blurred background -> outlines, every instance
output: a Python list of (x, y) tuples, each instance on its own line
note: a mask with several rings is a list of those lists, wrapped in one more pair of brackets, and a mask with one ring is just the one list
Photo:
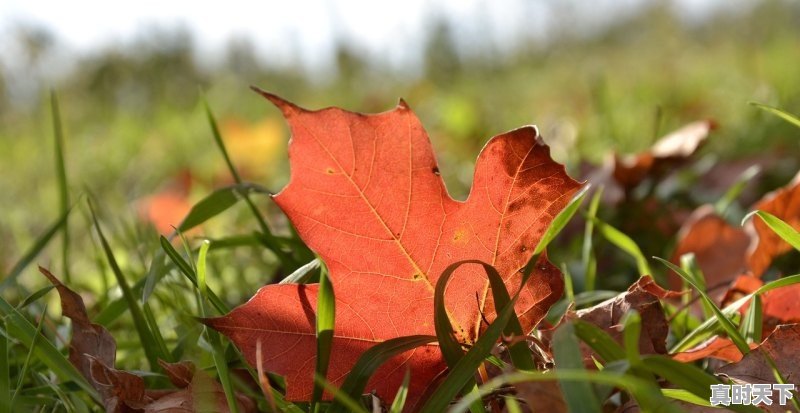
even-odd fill
[[(489, 137), (526, 124), (537, 124), (558, 159), (578, 178), (600, 165), (611, 153), (628, 154), (646, 150), (659, 136), (697, 119), (714, 119), (719, 126), (700, 155), (696, 175), (702, 175), (712, 165), (768, 159), (767, 175), (776, 177), (765, 188), (782, 186), (797, 170), (797, 131), (785, 122), (747, 104), (753, 100), (800, 113), (800, 3), (793, 1), (638, 0), (585, 2), (577, 1), (410, 1), (389, 3), (341, 0), (254, 3), (232, 0), (210, 6), (187, 1), (114, 3), (94, 1), (58, 2), (7, 0), (0, 4), (0, 245), (0, 269), (6, 274), (59, 217), (61, 200), (50, 91), (56, 92), (60, 105), (68, 201), (78, 205), (70, 220), (71, 257), (61, 262), (62, 249), (52, 242), (35, 260), (59, 273), (84, 274), (74, 279), (78, 288), (98, 289), (111, 278), (91, 232), (91, 219), (81, 194), (92, 194), (125, 270), (136, 280), (146, 272), (157, 245), (156, 233), (168, 233), (193, 204), (216, 188), (233, 182), (214, 143), (201, 101), (204, 94), (219, 123), (223, 138), (244, 179), (277, 191), (287, 179), (287, 128), (277, 110), (247, 88), (254, 84), (307, 108), (338, 106), (362, 112), (387, 111), (403, 96), (421, 119), (431, 136), (446, 181), (455, 197), (467, 196), (475, 156)], [(231, 303), (241, 302), (270, 278), (269, 253), (257, 248), (249, 252), (235, 251), (237, 263), (219, 271), (242, 283), (224, 294)], [(256, 226), (244, 205), (204, 225), (201, 234), (211, 237), (252, 232)], [(696, 190), (687, 209), (720, 196), (726, 187)], [(278, 229), (282, 218), (265, 196), (256, 200)], [(19, 277), (22, 285), (44, 283), (31, 266)]]

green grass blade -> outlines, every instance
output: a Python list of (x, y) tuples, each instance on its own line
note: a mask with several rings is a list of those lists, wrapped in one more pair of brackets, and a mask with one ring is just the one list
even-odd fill
[[(640, 366), (654, 374), (665, 378), (666, 380), (699, 399), (707, 403), (711, 394), (710, 386), (722, 383), (719, 379), (703, 370), (689, 363), (682, 363), (661, 355), (644, 355)], [(754, 406), (732, 405), (725, 408), (738, 412), (755, 413), (762, 411)], [(697, 404), (694, 400), (678, 399)]]
[[(117, 319), (127, 311), (127, 305), (125, 297), (118, 297), (102, 308), (92, 322), (108, 327)], [(145, 278), (140, 278), (131, 288), (134, 294), (138, 296), (141, 292), (145, 283)]]
[(88, 201), (93, 222), (107, 260), (120, 287), (129, 311), (133, 319), (134, 324), (140, 339), (142, 347), (151, 369), (155, 371), (159, 369), (158, 359), (169, 360), (172, 358), (167, 351), (166, 355), (159, 344), (156, 336), (161, 334), (159, 329), (151, 330), (142, 309), (126, 279), (103, 232), (98, 220), (91, 201)]
[(223, 388), (230, 411), (233, 413), (238, 413), (238, 405), (235, 394), (225, 353), (224, 347), (218, 333), (205, 326), (206, 337), (212, 348), (212, 356), (218, 375), (219, 381)]
[(719, 384), (721, 383), (718, 379), (692, 364), (679, 362), (667, 357), (656, 355), (646, 355), (642, 357), (642, 367), (678, 386), (707, 401), (711, 395), (710, 385)]
[[(377, 369), (384, 363), (393, 357), (407, 351), (436, 341), (436, 337), (424, 335), (416, 335), (403, 337), (394, 338), (375, 345), (363, 353), (351, 370), (339, 390), (343, 394), (349, 398), (354, 399), (358, 399), (363, 393), (367, 383)], [(327, 413), (336, 413), (347, 412), (348, 407), (338, 399), (327, 408)]]
[(4, 299), (0, 296), (0, 316), (5, 321), (6, 331), (8, 335), (29, 348), (35, 348), (34, 356), (43, 363), (61, 380), (74, 382), (96, 401), (100, 402), (100, 397), (96, 390), (91, 386), (81, 374), (54, 345), (47, 340), (43, 340), (33, 347), (34, 341), (37, 336), (36, 327)]
[(518, 401), (513, 397), (509, 396), (505, 396), (504, 399), (508, 413), (523, 413), (523, 411), (520, 406)]
[[(495, 268), (481, 261), (475, 260), (466, 260), (454, 263), (447, 267), (437, 281), (434, 297), (434, 322), (441, 349), (449, 367), (453, 368), (459, 361), (463, 354), (460, 343), (453, 336), (453, 328), (447, 312), (444, 296), (447, 284), (457, 269), (466, 264), (480, 264), (488, 276), (496, 308), (504, 308), (510, 301), (510, 297), (501, 277)], [(536, 369), (525, 341), (510, 346), (509, 351), (512, 361), (517, 368), (531, 370)], [(516, 336), (520, 337), (524, 335), (519, 319), (513, 314), (504, 332), (509, 336)]]
[(463, 356), (464, 353), (459, 342), (454, 336), (454, 330), (449, 317), (444, 300), (444, 295), (447, 283), (458, 267), (463, 264), (462, 261), (449, 265), (438, 279), (434, 294), (434, 326), (443, 356), (449, 367), (454, 367)]
[[(777, 366), (774, 360), (768, 352), (764, 351), (762, 354), (764, 358), (768, 363), (775, 379), (777, 384), (787, 384), (787, 380), (780, 371)], [(794, 396), (790, 399), (796, 411), (800, 412), (800, 400), (798, 400), (798, 392), (796, 388), (795, 390), (790, 393)]]
[(346, 411), (354, 413), (369, 413), (364, 407), (364, 406), (332, 384), (328, 382), (325, 378), (319, 376), (315, 376), (314, 380), (316, 384), (321, 385), (325, 390), (333, 395), (334, 401), (346, 407)]
[(297, 269), (291, 274), (287, 276), (278, 283), (283, 284), (293, 283), (302, 284), (308, 282), (312, 278), (314, 274), (314, 270), (318, 269), (321, 265), (321, 261), (316, 257), (315, 259)]
[(189, 212), (179, 225), (176, 232), (185, 232), (207, 221), (224, 212), (237, 204), (239, 200), (247, 196), (251, 193), (270, 194), (270, 192), (265, 188), (253, 183), (239, 183), (214, 190), (213, 192), (193, 205)]
[[(436, 413), (445, 411), (453, 398), (472, 381), (475, 372), (490, 353), (514, 313), (514, 305), (518, 297), (516, 296), (498, 313), (497, 318), (493, 321), (474, 345), (450, 370), (448, 375), (422, 407), (420, 413)], [(473, 399), (470, 406), (481, 401)], [(466, 395), (475, 394), (471, 392)]]
[(9, 337), (7, 335), (8, 333), (6, 327), (5, 320), (0, 319), (0, 412), (11, 412), (11, 405), (10, 401), (11, 397), (10, 370), (8, 346)]
[[(680, 258), (681, 267), (688, 276), (689, 274), (697, 288), (707, 294), (706, 278), (696, 261), (695, 254), (693, 253), (685, 253)], [(713, 313), (713, 309), (702, 299), (701, 302), (704, 318), (709, 318)], [(691, 299), (691, 298), (688, 294), (682, 297), (684, 303), (688, 304)], [(689, 314), (689, 306), (687, 305), (684, 311), (684, 322)], [(689, 286), (687, 282), (683, 280), (683, 289), (687, 289)]]
[[(66, 215), (69, 209), (69, 193), (65, 163), (64, 148), (64, 139), (58, 100), (55, 91), (51, 90), (50, 97), (54, 136), (55, 160), (55, 166), (59, 192), (59, 210), (61, 215)], [(71, 279), (69, 268), (69, 233), (68, 220), (66, 220), (62, 228), (62, 273), (66, 282), (69, 283)]]
[(61, 230), (66, 223), (71, 210), (70, 208), (67, 212), (61, 214), (59, 218), (42, 234), (26, 252), (22, 257), (12, 268), (0, 284), (0, 293), (7, 287), (12, 284), (16, 284), (16, 280), (22, 272), (39, 254), (49, 243), (55, 234)]
[(714, 204), (714, 208), (717, 214), (724, 217), (728, 209), (739, 196), (749, 182), (762, 171), (758, 165), (753, 165), (742, 172), (736, 180), (719, 200)]
[(578, 192), (575, 195), (560, 213), (555, 217), (542, 236), (533, 253), (535, 255), (542, 253), (550, 242), (555, 238), (571, 219), (582, 204), (583, 201), (591, 185), (586, 185)]
[[(168, 239), (174, 238), (178, 233), (185, 232), (209, 220), (234, 206), (240, 199), (240, 194), (246, 193), (255, 186), (251, 184), (238, 184), (218, 189), (196, 203), (192, 207), (173, 233)], [(163, 255), (158, 251), (154, 257), (146, 278), (147, 280), (143, 291), (142, 300), (144, 303), (148, 300), (158, 282), (167, 272), (163, 265)]]
[(707, 399), (703, 399), (697, 396), (692, 393), (682, 389), (671, 389), (667, 388), (662, 390), (662, 394), (666, 397), (671, 399), (685, 402), (693, 404), (699, 406), (708, 407), (712, 407), (710, 403)]
[[(569, 323), (565, 323), (556, 330), (553, 339), (553, 348), (555, 363), (557, 369), (568, 369), (580, 371), (584, 368), (582, 354), (579, 347), (573, 324)], [(592, 412), (598, 412), (602, 411), (600, 403), (591, 384), (586, 381), (560, 381), (560, 386), (566, 403), (571, 412), (583, 411)]]
[(782, 239), (789, 244), (796, 250), (800, 251), (800, 233), (791, 226), (779, 218), (765, 211), (755, 211), (749, 214), (744, 218), (743, 222), (754, 214), (763, 220), (766, 225)]
[(568, 302), (574, 302), (575, 298), (573, 282), (571, 273), (570, 273), (566, 263), (562, 263), (561, 267), (560, 269), (563, 275), (564, 283), (564, 293), (565, 297)]
[[(327, 377), (327, 373), (329, 364), (333, 340), (335, 321), (335, 295), (332, 283), (323, 266), (320, 277), (317, 301), (316, 326), (316, 335), (317, 353), (315, 370), (315, 374), (321, 377)], [(311, 406), (310, 411), (314, 412), (318, 411), (319, 405), (323, 392), (323, 388), (316, 383), (312, 393)]]
[[(191, 266), (175, 249), (167, 238), (162, 236), (160, 239), (161, 247), (165, 254), (169, 257), (184, 276), (197, 288), (199, 289), (198, 279), (194, 269)], [(230, 310), (228, 307), (210, 288), (206, 287), (207, 298), (209, 301), (220, 314), (227, 314)]]
[[(278, 257), (283, 265), (289, 270), (295, 270), (300, 264), (293, 257), (282, 250), (264, 218), (250, 198), (245, 192), (242, 196), (252, 213), (257, 222), (262, 233), (263, 233), (266, 246), (272, 250)], [(207, 100), (203, 97), (203, 102), (208, 122), (215, 142), (224, 159), (229, 171), (237, 184), (242, 184), (243, 181), (229, 156), (216, 121), (216, 119)]]
[(571, 219), (582, 203), (589, 188), (588, 184), (576, 193), (564, 209), (553, 219), (535, 248), (531, 257), (522, 269), (523, 275), (527, 276), (533, 271), (541, 253), (545, 251), (550, 242), (555, 238)]
[(782, 110), (775, 107), (756, 102), (749, 102), (750, 105), (757, 107), (779, 117), (784, 120), (795, 126), (800, 127), (800, 118), (797, 117)]
[(177, 229), (178, 232), (185, 232), (203, 223), (229, 209), (240, 201), (239, 192), (246, 193), (250, 187), (243, 185), (233, 185), (227, 187), (221, 188), (214, 191), (210, 194), (193, 205), (189, 212), (179, 225)]
[(672, 270), (692, 286), (700, 295), (703, 300), (707, 303), (714, 313), (718, 321), (729, 337), (734, 343), (742, 354), (745, 355), (749, 353), (750, 349), (746, 341), (733, 324), (716, 305), (712, 299), (701, 289), (696, 285), (691, 276), (682, 269), (668, 261), (658, 257), (653, 257)]
[(203, 95), (202, 99), (205, 111), (214, 140), (230, 172), (236, 183), (241, 183), (242, 180), (230, 157), (226, 148), (217, 124), (216, 119), (206, 98)]
[[(225, 394), (228, 406), (231, 413), (238, 413), (238, 405), (235, 392), (231, 378), (227, 360), (225, 354), (224, 346), (218, 332), (205, 326), (203, 327), (206, 338), (212, 349), (212, 356), (218, 375), (219, 380)], [(198, 278), (200, 278), (199, 274), (202, 270), (202, 276), (205, 280), (206, 262), (206, 258), (205, 254), (201, 254), (198, 260), (197, 266), (198, 270)], [(206, 318), (206, 311), (205, 307), (206, 297), (202, 293), (202, 289), (201, 292), (200, 304), (201, 316)], [(204, 243), (205, 250), (208, 250), (208, 244)]]
[[(754, 297), (778, 288), (794, 284), (800, 283), (800, 274), (789, 276), (764, 284), (755, 291), (733, 302), (720, 311), (726, 316), (732, 316), (740, 308)], [(684, 351), (697, 342), (703, 335), (714, 331), (718, 323), (718, 316), (714, 314), (689, 333), (678, 343), (670, 349), (670, 353), (675, 353)]]
[[(635, 376), (610, 372), (562, 369), (557, 369), (545, 372), (512, 372), (495, 377), (481, 386), (478, 394), (465, 396), (448, 411), (454, 413), (464, 412), (471, 403), (507, 384), (513, 384), (537, 381), (580, 381), (608, 385), (625, 389), (631, 393), (639, 404), (643, 411), (648, 412), (671, 413), (682, 413), (682, 409), (670, 403), (662, 394), (659, 388), (654, 384)], [(579, 409), (580, 412), (591, 410)]]
[(410, 371), (408, 368), (405, 373), (404, 378), (397, 392), (390, 408), (389, 413), (402, 413), (404, 408), (407, 397), (410, 380)]
[(208, 240), (204, 240), (201, 244), (198, 257), (197, 268), (197, 278), (198, 288), (202, 297), (205, 299), (207, 296), (207, 284), (206, 279), (207, 267), (206, 265), (207, 253), (210, 247), (210, 243)]
[[(490, 281), (490, 285), (496, 309), (503, 308), (510, 303), (511, 299), (500, 275), (494, 267), (484, 265), (484, 268)], [(536, 366), (533, 360), (527, 341), (523, 340), (508, 346), (509, 355), (514, 366), (520, 370), (535, 370)], [(504, 332), (507, 337), (525, 337), (526, 333), (522, 331), (522, 326), (515, 312), (511, 316)]]
[(31, 294), (27, 297), (19, 304), (16, 306), (17, 310), (21, 310), (39, 299), (46, 294), (56, 286), (53, 285), (48, 285)]
[(751, 343), (760, 343), (762, 336), (763, 317), (762, 304), (762, 300), (760, 296), (754, 296), (747, 311), (740, 327), (742, 334), (747, 341)]
[(15, 411), (15, 401), (24, 383), (31, 361), (33, 355), (38, 343), (38, 339), (41, 333), (45, 318), (47, 308), (46, 304), (41, 314), (39, 322), (36, 328), (35, 333), (24, 362), (20, 369), (17, 387), (11, 396), (9, 403), (11, 407), (11, 411)]
[(634, 258), (636, 262), (638, 271), (640, 276), (645, 275), (651, 275), (656, 276), (652, 272), (647, 261), (639, 247), (629, 236), (608, 224), (596, 218), (593, 221), (601, 234), (610, 242)]
[(573, 326), (575, 335), (588, 345), (607, 363), (627, 358), (626, 357), (626, 352), (608, 333), (595, 325), (579, 319), (571, 320)]
[(604, 188), (601, 186), (595, 192), (591, 198), (587, 213), (581, 254), (584, 271), (584, 287), (585, 291), (593, 291), (596, 287), (596, 280), (597, 264), (593, 246), (594, 224), (594, 220), (597, 216), (600, 202)]
[(626, 357), (631, 366), (637, 366), (640, 360), (641, 356), (639, 352), (639, 343), (641, 331), (641, 317), (636, 310), (631, 309), (629, 312), (624, 315), (624, 319), (622, 320), (623, 330), (623, 341)]

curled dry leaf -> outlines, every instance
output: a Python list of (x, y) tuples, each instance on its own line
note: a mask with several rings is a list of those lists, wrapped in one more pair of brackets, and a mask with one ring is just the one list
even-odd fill
[[(635, 310), (640, 314), (642, 321), (642, 330), (639, 345), (639, 349), (642, 354), (667, 354), (666, 341), (669, 327), (659, 300), (679, 296), (679, 292), (665, 290), (656, 284), (650, 276), (644, 276), (631, 285), (627, 291), (587, 309), (578, 310), (575, 314), (577, 318), (595, 325), (603, 329), (618, 341), (622, 343), (622, 335), (620, 322), (625, 314), (631, 310)], [(594, 364), (591, 358), (594, 353), (586, 344), (582, 342), (581, 349), (584, 356), (584, 363), (588, 368), (593, 368)]]
[[(788, 185), (767, 195), (752, 208), (752, 210), (759, 210), (767, 212), (781, 219), (790, 225), (796, 230), (800, 230), (800, 173), (798, 173)], [(791, 250), (791, 246), (784, 241), (767, 226), (759, 217), (755, 216), (750, 222), (758, 238), (756, 246), (748, 258), (750, 268), (754, 275), (759, 276), (768, 268), (774, 258)]]
[[(415, 115), (402, 100), (395, 110), (370, 116), (335, 108), (307, 111), (274, 95), (258, 91), (282, 111), (293, 133), (289, 148), (291, 175), (288, 185), (273, 199), (295, 225), (303, 241), (321, 257), (328, 267), (336, 295), (336, 321), (328, 379), (339, 384), (360, 355), (371, 346), (391, 338), (416, 334), (433, 335), (433, 290), (442, 271), (452, 263), (470, 258), (495, 265), (513, 295), (520, 286), (520, 272), (551, 220), (563, 208), (580, 185), (565, 174), (564, 167), (551, 160), (548, 147), (538, 139), (536, 128), (524, 127), (490, 139), (477, 160), (472, 191), (466, 203), (453, 200), (444, 186), (429, 138)], [(310, 399), (316, 351), (315, 324), (317, 285), (283, 285), (263, 286), (252, 299), (225, 316), (205, 322), (229, 337), (243, 352), (249, 363), (256, 366), (256, 342), (262, 340), (265, 368), (286, 376), (288, 400)], [(491, 320), (496, 316), (487, 279), (480, 265), (465, 265), (457, 271), (444, 296), (459, 341), (473, 343), (483, 327), (481, 313)], [(391, 400), (401, 381), (407, 367), (412, 377), (406, 408), (413, 411), (431, 381), (446, 369), (437, 345), (428, 345), (395, 357), (378, 370), (366, 389), (375, 391), (384, 400)], [(520, 296), (516, 308), (525, 329), (532, 330), (562, 293), (563, 282), (559, 271), (543, 258)]]
[(664, 172), (666, 168), (670, 167), (690, 157), (706, 140), (710, 131), (716, 128), (716, 124), (709, 120), (693, 122), (661, 138), (647, 151), (636, 155), (624, 156), (615, 155), (612, 175), (617, 183), (627, 191), (637, 186), (648, 177), (658, 175)]
[(106, 412), (120, 413), (129, 411), (133, 409), (141, 410), (154, 400), (147, 392), (144, 380), (139, 376), (126, 371), (114, 369), (92, 355), (86, 355), (90, 368), (90, 376), (86, 378), (91, 382), (101, 395)]
[(115, 362), (116, 352), (116, 341), (106, 329), (100, 325), (92, 323), (89, 318), (82, 297), (64, 285), (48, 270), (40, 266), (39, 271), (57, 288), (61, 301), (62, 314), (72, 320), (72, 338), (70, 342), (69, 360), (81, 373), (85, 377), (89, 379), (91, 375), (90, 361), (87, 355), (91, 356), (105, 364), (113, 366)]
[[(56, 288), (61, 299), (62, 314), (72, 319), (72, 338), (70, 344), (70, 361), (99, 393), (106, 411), (112, 413), (133, 412), (162, 413), (210, 411), (224, 413), (229, 411), (225, 394), (220, 384), (202, 371), (197, 371), (191, 362), (169, 363), (158, 360), (170, 380), (180, 390), (168, 389), (151, 390), (147, 388), (142, 377), (127, 371), (115, 369), (116, 341), (104, 327), (90, 322), (82, 297), (61, 283), (49, 270), (39, 267), (41, 273), (45, 275)], [(237, 401), (240, 412), (255, 412), (255, 406), (250, 399), (237, 393)]]

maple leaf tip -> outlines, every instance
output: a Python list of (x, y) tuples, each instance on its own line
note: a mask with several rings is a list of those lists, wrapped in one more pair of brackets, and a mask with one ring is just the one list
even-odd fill
[(279, 109), (283, 112), (284, 116), (288, 116), (287, 117), (293, 113), (301, 111), (301, 108), (294, 104), (280, 97), (275, 94), (268, 92), (256, 86), (250, 86), (251, 90), (252, 90), (268, 100), (272, 103)]
[(409, 105), (408, 104), (403, 98), (399, 98), (399, 100), (397, 106), (398, 108), (406, 110), (410, 109)]

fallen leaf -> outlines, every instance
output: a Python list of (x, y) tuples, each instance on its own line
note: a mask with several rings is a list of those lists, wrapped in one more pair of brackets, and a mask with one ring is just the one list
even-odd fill
[[(639, 351), (643, 354), (667, 354), (666, 339), (669, 331), (669, 327), (659, 300), (678, 296), (682, 293), (665, 290), (656, 284), (650, 276), (643, 276), (630, 286), (626, 292), (589, 308), (579, 310), (574, 314), (577, 318), (595, 325), (603, 329), (618, 341), (622, 343), (622, 332), (620, 322), (625, 314), (634, 309), (640, 314), (642, 321), (642, 330), (639, 343)], [(585, 343), (581, 342), (581, 349), (584, 356), (584, 364), (589, 368), (593, 368), (594, 364), (592, 360), (593, 351)]]
[[(799, 172), (788, 185), (767, 195), (752, 208), (752, 210), (759, 210), (767, 212), (783, 220), (795, 229), (800, 231), (800, 173)], [(769, 267), (773, 259), (782, 254), (792, 250), (792, 247), (771, 230), (759, 217), (755, 216), (748, 224), (752, 226), (758, 238), (757, 244), (748, 258), (750, 268), (754, 275), (759, 276)]]
[(69, 360), (88, 380), (91, 376), (91, 370), (90, 359), (86, 356), (91, 356), (108, 365), (114, 365), (116, 354), (116, 341), (106, 329), (102, 326), (91, 322), (88, 316), (85, 305), (81, 297), (62, 283), (48, 270), (40, 266), (39, 271), (57, 288), (61, 301), (62, 314), (72, 320), (72, 337), (70, 343), (70, 349)]
[[(746, 355), (738, 362), (725, 365), (716, 370), (716, 374), (726, 376), (738, 384), (768, 384), (777, 383), (770, 359), (786, 382), (800, 387), (800, 362), (796, 348), (800, 335), (800, 324), (786, 324), (779, 326), (755, 349)], [(782, 406), (777, 403), (778, 399), (777, 391), (772, 391), (772, 406), (758, 405), (761, 409), (770, 412), (787, 412), (787, 406)]]
[[(283, 127), (278, 118), (266, 118), (255, 123), (251, 123), (235, 118), (229, 118), (220, 123), (221, 132), (228, 154), (239, 173), (245, 180), (251, 180), (267, 178), (277, 172), (278, 157), (284, 146)], [(226, 165), (219, 165), (216, 182), (220, 184), (231, 184), (231, 177)]]
[(174, 227), (178, 226), (193, 207), (189, 199), (189, 195), (193, 180), (191, 172), (186, 168), (176, 175), (170, 183), (154, 194), (143, 198), (137, 201), (137, 210), (139, 217), (142, 221), (151, 223), (161, 235), (169, 235), (174, 231)]
[(658, 140), (649, 150), (636, 155), (623, 156), (615, 155), (612, 175), (617, 183), (627, 192), (637, 186), (648, 177), (657, 176), (694, 154), (707, 138), (710, 131), (716, 128), (716, 124), (709, 120), (703, 120), (690, 123)]
[[(743, 229), (731, 225), (724, 219), (717, 214), (712, 205), (703, 205), (695, 210), (684, 224), (678, 234), (677, 244), (671, 260), (675, 265), (680, 265), (680, 257), (687, 253), (694, 253), (697, 264), (705, 277), (706, 288), (710, 291), (718, 291), (711, 295), (719, 300), (724, 291), (717, 288), (730, 284), (733, 279), (747, 270), (746, 253), (751, 243), (751, 239)], [(682, 284), (681, 279), (676, 275), (670, 272), (670, 286), (675, 289), (680, 288)]]
[[(800, 284), (792, 284), (768, 291), (761, 295), (762, 303), (762, 333), (767, 334), (782, 324), (789, 324), (800, 323), (800, 288)], [(724, 303), (730, 303), (740, 298), (757, 290), (763, 283), (760, 279), (750, 276), (740, 276), (734, 282), (732, 287), (727, 291)], [(739, 310), (741, 314), (745, 314), (750, 303), (743, 305)]]
[(557, 381), (532, 381), (513, 384), (516, 391), (516, 395), (526, 403), (528, 407), (534, 411), (545, 411), (549, 413), (564, 413), (568, 412), (568, 407), (563, 397), (561, 388)]
[(717, 370), (717, 374), (723, 374), (740, 383), (775, 383), (775, 377), (767, 356), (773, 360), (778, 370), (788, 383), (800, 384), (800, 359), (798, 359), (797, 344), (800, 339), (800, 324), (787, 324), (778, 326), (756, 349), (745, 355), (741, 361), (723, 366)]
[(106, 412), (113, 413), (127, 412), (131, 409), (141, 410), (154, 400), (147, 394), (144, 381), (141, 376), (125, 371), (116, 369), (106, 364), (101, 360), (91, 355), (86, 355), (90, 368), (90, 374), (87, 378), (101, 395)]
[[(524, 127), (490, 139), (478, 158), (472, 191), (466, 203), (450, 198), (440, 175), (430, 142), (418, 119), (402, 100), (395, 110), (370, 116), (333, 108), (310, 112), (269, 93), (259, 92), (283, 111), (293, 134), (289, 149), (292, 171), (289, 184), (273, 199), (289, 218), (306, 244), (319, 254), (328, 267), (335, 291), (337, 313), (328, 380), (339, 384), (362, 353), (375, 344), (398, 336), (433, 333), (433, 289), (442, 271), (450, 264), (465, 259), (482, 260), (496, 267), (513, 295), (519, 287), (520, 273), (553, 217), (563, 208), (580, 185), (565, 174), (564, 167), (551, 160), (548, 147), (539, 141), (535, 127)], [(315, 324), (317, 285), (284, 285), (263, 286), (252, 299), (223, 317), (206, 320), (207, 324), (225, 334), (240, 348), (251, 365), (256, 365), (256, 342), (262, 340), (265, 368), (286, 376), (288, 400), (310, 399), (316, 351)], [(486, 276), (479, 265), (464, 265), (457, 271), (444, 296), (458, 340), (466, 344), (473, 343), (484, 326), (482, 314), (490, 321), (496, 317)], [(437, 345), (428, 345), (398, 356), (379, 369), (367, 387), (384, 400), (392, 400), (407, 367), (412, 373), (406, 410), (413, 410), (431, 381), (446, 369)], [(524, 328), (531, 331), (561, 295), (564, 285), (559, 271), (542, 258), (519, 298), (517, 310)]]
[[(230, 412), (225, 394), (220, 384), (201, 370), (197, 370), (192, 362), (167, 363), (159, 360), (160, 364), (173, 384), (180, 389), (147, 389), (143, 378), (133, 373), (114, 368), (116, 349), (116, 341), (104, 327), (90, 322), (82, 297), (61, 283), (47, 268), (39, 267), (40, 272), (47, 277), (56, 288), (61, 299), (62, 313), (72, 320), (72, 338), (70, 344), (70, 361), (100, 394), (106, 412), (113, 413), (143, 412), (148, 413), (202, 412), (212, 412), (225, 413)], [(253, 401), (241, 394), (236, 394), (237, 402), (240, 412), (256, 412)]]
[[(741, 275), (737, 277), (732, 281), (721, 302), (721, 308), (725, 307), (737, 300), (755, 291), (764, 284), (760, 279), (749, 274), (747, 275)], [(745, 306), (739, 311), (744, 315)]]
[(195, 373), (195, 367), (193, 363), (189, 361), (184, 361), (176, 363), (169, 363), (162, 360), (158, 360), (159, 364), (164, 370), (172, 384), (179, 388), (185, 388), (190, 384)]
[[(686, 363), (695, 361), (706, 358), (714, 358), (730, 362), (737, 362), (741, 360), (743, 356), (734, 343), (730, 339), (718, 336), (714, 336), (708, 340), (698, 345), (691, 349), (673, 355), (674, 360)], [(757, 347), (757, 344), (751, 343), (750, 345), (751, 349)]]
[[(230, 411), (223, 387), (205, 371), (196, 369), (192, 362), (182, 362), (177, 364), (159, 363), (164, 367), (174, 384), (182, 389), (162, 396), (148, 404), (144, 409), (144, 413), (175, 413), (182, 412), (193, 413), (198, 412), (223, 413)], [(243, 395), (237, 393), (236, 400), (239, 412), (249, 413), (258, 411), (252, 400)]]
[(764, 324), (763, 331), (770, 331), (780, 324), (787, 324), (800, 323), (800, 284), (792, 284), (769, 291), (763, 295), (762, 303), (763, 321)]

